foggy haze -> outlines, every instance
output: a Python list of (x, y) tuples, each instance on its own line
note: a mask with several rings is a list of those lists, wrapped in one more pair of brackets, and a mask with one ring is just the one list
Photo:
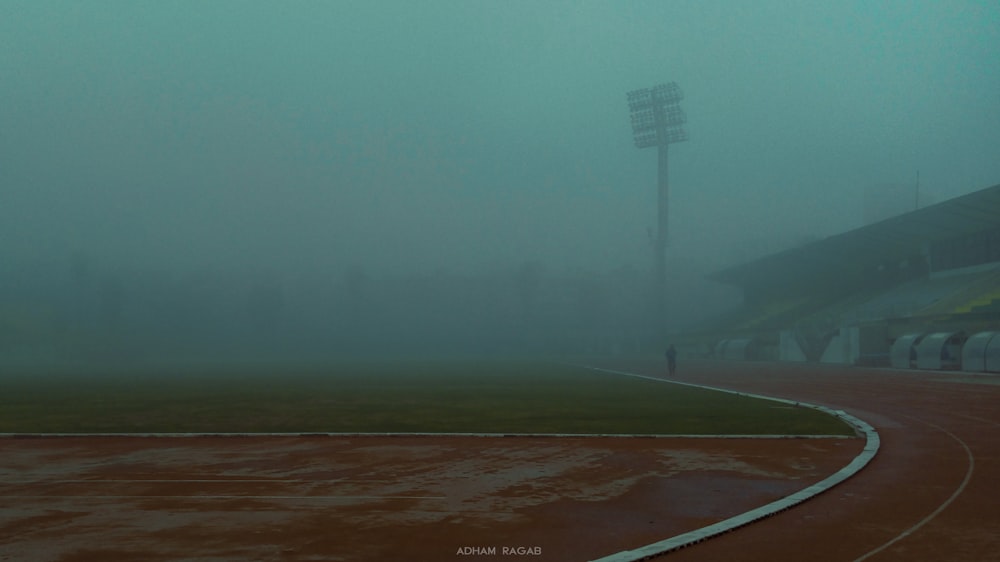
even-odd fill
[[(554, 286), (589, 271), (602, 280), (644, 276), (652, 261), (647, 229), (656, 225), (656, 151), (633, 148), (625, 91), (675, 80), (684, 91), (690, 141), (671, 146), (670, 259), (691, 271), (707, 271), (863, 225), (864, 189), (875, 184), (919, 184), (922, 201), (940, 201), (1000, 182), (1000, 5), (991, 1), (809, 2), (509, 2), (5, 1), (0, 5), (0, 260), (26, 280), (32, 267), (57, 269), (68, 277), (51, 291), (89, 291), (91, 312), (112, 325), (145, 314), (180, 314), (170, 299), (198, 308), (187, 296), (164, 297), (150, 310), (137, 310), (137, 294), (178, 274), (208, 279), (247, 274), (237, 308), (267, 326), (269, 315), (289, 314), (308, 287), (338, 287), (338, 296), (325, 296), (340, 313), (369, 277), (384, 284), (400, 278), (507, 278), (507, 308), (490, 292), (496, 324), (524, 322), (532, 290), (517, 289), (517, 273), (538, 263), (559, 299), (574, 299)], [(207, 281), (192, 290), (187, 276), (185, 293), (209, 303), (237, 297)], [(409, 309), (382, 304), (386, 323)], [(632, 300), (623, 285), (607, 282), (610, 292)], [(553, 312), (553, 327), (573, 322)], [(449, 333), (464, 333), (457, 318)]]

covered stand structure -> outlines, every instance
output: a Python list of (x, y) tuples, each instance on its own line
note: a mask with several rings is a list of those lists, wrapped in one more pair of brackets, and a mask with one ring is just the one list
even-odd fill
[(961, 365), (961, 348), (966, 336), (960, 332), (937, 332), (929, 334), (922, 339), (917, 347), (917, 355), (916, 368), (923, 369), (939, 370), (944, 369), (958, 369)]
[(925, 334), (915, 333), (902, 335), (893, 342), (890, 351), (890, 358), (891, 366), (895, 368), (905, 369), (913, 367), (917, 358), (917, 347)]
[(962, 349), (962, 369), (966, 371), (975, 372), (1000, 371), (1000, 332), (994, 331), (984, 331), (972, 335), (968, 339)]

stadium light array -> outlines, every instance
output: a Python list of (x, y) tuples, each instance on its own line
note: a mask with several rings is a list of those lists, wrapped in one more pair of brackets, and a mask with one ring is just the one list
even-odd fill
[(683, 98), (683, 94), (678, 85), (672, 82), (653, 87), (630, 91), (626, 94), (631, 115), (631, 120), (635, 145), (640, 148), (670, 144), (687, 140), (687, 134), (682, 127), (686, 120), (686, 116), (678, 104)]

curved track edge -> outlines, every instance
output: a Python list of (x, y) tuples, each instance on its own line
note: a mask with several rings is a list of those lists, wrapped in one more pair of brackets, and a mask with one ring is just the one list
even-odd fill
[(785, 511), (831, 489), (858, 473), (873, 459), (880, 447), (880, 438), (876, 430), (868, 423), (841, 410), (835, 410), (822, 406), (796, 401), (702, 385), (681, 382), (621, 371), (586, 366), (586, 368), (607, 373), (641, 378), (674, 384), (701, 388), (810, 408), (823, 412), (838, 418), (853, 427), (857, 434), (867, 440), (861, 453), (845, 466), (827, 478), (795, 493), (760, 507), (711, 525), (632, 550), (618, 552), (590, 562), (635, 562), (649, 559), (691, 546)]

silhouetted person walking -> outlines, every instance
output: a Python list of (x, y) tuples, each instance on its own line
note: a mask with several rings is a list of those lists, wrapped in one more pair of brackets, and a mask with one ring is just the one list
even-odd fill
[(666, 356), (668, 369), (668, 375), (673, 376), (676, 370), (676, 350), (673, 344), (670, 344), (666, 352)]

